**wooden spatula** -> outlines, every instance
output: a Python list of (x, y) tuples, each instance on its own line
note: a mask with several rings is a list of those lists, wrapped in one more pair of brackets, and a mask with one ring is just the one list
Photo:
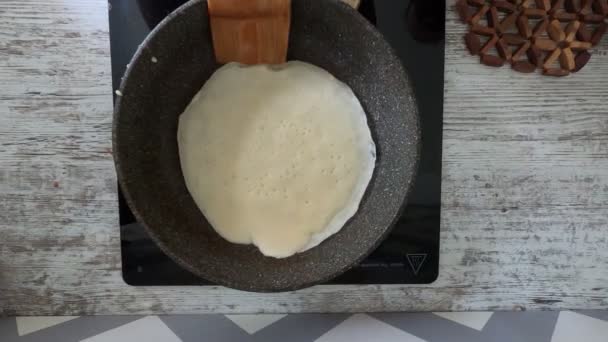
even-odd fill
[(216, 59), (219, 63), (236, 62), (247, 64), (280, 64), (286, 61), (289, 33), (291, 9), (291, 0), (207, 0), (208, 5), (213, 43)]

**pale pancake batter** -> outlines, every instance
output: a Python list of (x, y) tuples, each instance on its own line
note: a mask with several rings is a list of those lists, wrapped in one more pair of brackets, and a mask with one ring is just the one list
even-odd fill
[(264, 255), (281, 258), (310, 249), (341, 229), (347, 220), (354, 215), (372, 175), (375, 162), (375, 148), (362, 106), (349, 87), (324, 70), (310, 64), (294, 61), (280, 67), (246, 66), (230, 63), (217, 70), (194, 98), (180, 118), (178, 132), (179, 153), (186, 184), (195, 202), (216, 231), (229, 242), (256, 245)]

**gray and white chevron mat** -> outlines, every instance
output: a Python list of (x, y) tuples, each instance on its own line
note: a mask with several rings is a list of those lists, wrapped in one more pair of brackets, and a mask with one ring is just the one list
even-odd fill
[(344, 342), (374, 341), (393, 342), (570, 342), (579, 340), (587, 342), (608, 342), (608, 311), (584, 310), (583, 311), (541, 312), (508, 312), (414, 313), (329, 314), (249, 315), (180, 315), (158, 316), (32, 317), (0, 318), (0, 342), (22, 341), (67, 342), (77, 341), (94, 342), (131, 342), (135, 341), (158, 342), (243, 341)]

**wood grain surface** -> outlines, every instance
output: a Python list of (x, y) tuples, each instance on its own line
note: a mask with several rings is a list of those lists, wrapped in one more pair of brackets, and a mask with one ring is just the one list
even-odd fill
[(291, 0), (208, 0), (207, 4), (215, 57), (219, 63), (237, 62), (245, 64), (280, 64), (285, 63), (287, 54), (291, 19)]
[(466, 27), (458, 22), (448, 0), (445, 87), (443, 193), (440, 275), (435, 284), (420, 286), (320, 286), (292, 293), (268, 294), (245, 293), (218, 287), (129, 287), (121, 279), (116, 179), (110, 151), (112, 101), (107, 9), (107, 0), (0, 0), (0, 315), (51, 315), (237, 312), (278, 312), (512, 310), (582, 308), (608, 308), (608, 103), (608, 46), (605, 41), (593, 51), (594, 56), (585, 69), (567, 78), (549, 78), (482, 66), (464, 50), (463, 37)]

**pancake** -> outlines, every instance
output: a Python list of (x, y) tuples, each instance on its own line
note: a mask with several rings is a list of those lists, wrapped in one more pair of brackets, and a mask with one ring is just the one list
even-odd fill
[(242, 244), (254, 244), (266, 256), (282, 258), (310, 249), (341, 229), (356, 212), (373, 172), (376, 156), (375, 147), (363, 108), (350, 88), (323, 69), (304, 62), (293, 61), (280, 66), (227, 64), (215, 72), (189, 104), (179, 119), (178, 140), (181, 167), (188, 190), (197, 205), (218, 234), (230, 242)]

